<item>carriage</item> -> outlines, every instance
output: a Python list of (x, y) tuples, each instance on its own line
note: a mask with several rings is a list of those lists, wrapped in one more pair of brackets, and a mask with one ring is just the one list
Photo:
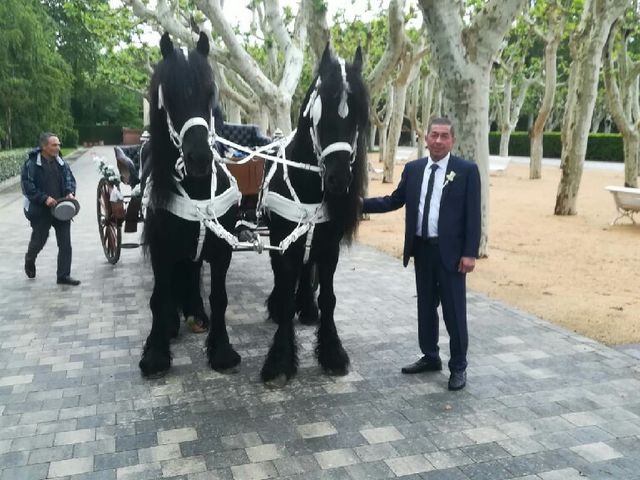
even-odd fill
[[(116, 171), (111, 164), (98, 160), (98, 165), (101, 175), (97, 188), (97, 221), (100, 240), (106, 260), (111, 264), (116, 264), (119, 260), (122, 248), (137, 248), (140, 242), (125, 242), (123, 234), (138, 232), (138, 224), (144, 220), (142, 196), (144, 188), (144, 180), (148, 173), (145, 169), (147, 165), (145, 161), (149, 153), (146, 131), (141, 144), (114, 146), (114, 152)], [(262, 236), (268, 235), (266, 225), (258, 223), (256, 208), (265, 170), (264, 159), (257, 156), (244, 163), (247, 153), (218, 143), (219, 151), (238, 163), (229, 163), (227, 167), (237, 181), (242, 198), (238, 211), (237, 225), (251, 226), (252, 231)], [(272, 140), (263, 135), (258, 126), (222, 122), (217, 128), (219, 137), (231, 143), (252, 149), (270, 144)], [(248, 246), (236, 246), (234, 250), (249, 250)]]
[[(208, 61), (209, 37), (201, 31), (195, 48), (186, 53), (176, 48), (167, 32), (160, 39), (161, 60), (156, 66), (150, 82), (150, 157), (153, 164), (144, 189), (144, 248), (148, 250), (154, 281), (149, 303), (152, 319), (139, 364), (143, 377), (162, 375), (171, 367), (171, 340), (179, 334), (182, 316), (186, 324), (198, 326), (197, 334), (207, 331), (206, 354), (209, 366), (219, 372), (234, 372), (242, 361), (228, 334), (225, 314), (228, 304), (226, 279), (235, 247), (269, 250), (274, 283), (266, 303), (269, 317), (278, 325), (259, 376), (268, 387), (283, 387), (298, 370), (298, 351), (293, 322), (296, 313), (301, 324), (318, 324), (315, 355), (324, 372), (333, 375), (346, 375), (350, 361), (338, 335), (334, 317), (336, 302), (333, 283), (342, 241), (352, 241), (360, 218), (360, 199), (366, 173), (366, 133), (368, 129), (369, 99), (362, 75), (362, 51), (358, 48), (351, 63), (333, 55), (328, 44), (319, 62), (316, 77), (304, 96), (295, 131), (261, 147), (256, 139), (241, 141), (251, 149), (229, 140), (231, 135), (215, 119), (217, 92), (213, 71)], [(121, 223), (142, 217), (139, 211), (132, 211), (133, 194), (126, 200), (119, 187), (120, 177), (131, 184), (131, 167), (120, 176), (101, 163), (104, 178), (98, 191), (98, 220), (104, 242), (111, 250), (121, 244)], [(264, 211), (269, 231), (269, 243), (264, 246), (252, 230), (233, 233), (239, 221), (252, 217)], [(205, 311), (201, 290), (201, 266), (205, 260), (210, 266), (210, 316)], [(233, 149), (242, 151), (246, 157), (238, 162), (230, 161), (224, 149), (233, 157)], [(313, 267), (317, 268), (319, 291), (317, 299), (311, 282)], [(111, 201), (122, 202), (122, 209), (114, 215)], [(242, 192), (243, 176), (247, 177), (249, 190)], [(269, 160), (267, 168), (259, 161), (254, 158)], [(116, 256), (105, 250), (108, 259)]]

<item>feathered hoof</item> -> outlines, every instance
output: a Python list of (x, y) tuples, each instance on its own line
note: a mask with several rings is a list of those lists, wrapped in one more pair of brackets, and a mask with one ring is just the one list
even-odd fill
[(241, 356), (235, 351), (231, 345), (227, 345), (226, 347), (219, 347), (208, 350), (208, 363), (212, 369), (220, 373), (237, 373), (239, 369), (238, 367), (241, 362)]
[(325, 373), (332, 376), (343, 376), (349, 373), (350, 360), (348, 355), (340, 344), (337, 349), (331, 352), (324, 350), (318, 352), (318, 362)]
[(169, 351), (162, 351), (155, 349), (145, 348), (142, 355), (139, 365), (142, 375), (146, 378), (159, 378), (165, 375), (171, 367), (171, 356)]
[(330, 376), (344, 376), (348, 374), (349, 372), (349, 368), (347, 364), (346, 366), (338, 368), (328, 368), (322, 367), (324, 373)]
[(281, 389), (285, 387), (288, 383), (288, 379), (285, 374), (281, 374), (270, 380), (263, 380), (264, 385), (269, 389)]
[(281, 362), (273, 361), (271, 357), (267, 357), (267, 360), (263, 366), (261, 372), (261, 378), (264, 384), (272, 388), (282, 388), (297, 372), (297, 366), (295, 362), (290, 365), (286, 365)]

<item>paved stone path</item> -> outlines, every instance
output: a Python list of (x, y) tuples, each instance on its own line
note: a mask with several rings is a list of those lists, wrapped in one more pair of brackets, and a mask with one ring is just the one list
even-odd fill
[[(312, 356), (314, 333), (310, 327), (298, 327), (301, 367), (298, 375), (284, 390), (266, 390), (259, 380), (259, 370), (275, 326), (265, 322), (264, 302), (272, 284), (267, 256), (244, 252), (234, 256), (228, 281), (230, 296), (228, 318), (231, 339), (243, 357), (240, 372), (224, 376), (208, 369), (201, 347), (205, 336), (188, 333), (185, 328), (173, 345), (174, 361), (170, 374), (159, 380), (142, 380), (137, 367), (142, 343), (150, 327), (149, 298), (152, 282), (149, 265), (138, 250), (124, 250), (117, 266), (106, 264), (98, 239), (95, 212), (95, 189), (98, 178), (91, 156), (95, 151), (112, 160), (111, 149), (93, 149), (71, 165), (78, 179), (82, 209), (72, 228), (74, 255), (72, 274), (83, 281), (81, 288), (55, 285), (55, 239), (53, 235), (37, 262), (37, 279), (28, 281), (22, 269), (29, 229), (22, 215), (18, 189), (0, 192), (0, 479), (219, 479), (373, 479), (392, 478), (453, 480), (518, 479), (523, 480), (640, 479), (640, 359), (612, 349), (477, 294), (469, 294), (470, 350), (469, 384), (465, 390), (453, 393), (446, 390), (447, 372), (404, 377), (398, 370), (417, 355), (413, 274), (396, 259), (357, 244), (345, 251), (336, 278), (338, 328), (352, 360), (352, 372), (342, 379), (323, 376)], [(448, 359), (446, 332), (442, 340), (444, 361)]]

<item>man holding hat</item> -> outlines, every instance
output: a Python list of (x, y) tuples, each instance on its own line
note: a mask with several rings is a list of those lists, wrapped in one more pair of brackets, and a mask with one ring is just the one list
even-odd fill
[(47, 241), (50, 228), (54, 227), (58, 246), (57, 269), (57, 284), (77, 286), (81, 282), (70, 276), (72, 254), (70, 230), (70, 216), (65, 208), (63, 215), (54, 215), (54, 208), (61, 202), (72, 204), (77, 212), (79, 206), (75, 198), (76, 182), (69, 166), (60, 156), (60, 140), (54, 133), (41, 133), (39, 140), (39, 147), (30, 152), (21, 172), (21, 184), (24, 197), (24, 212), (32, 227), (32, 232), (25, 258), (24, 270), (28, 278), (34, 278), (36, 274), (35, 260)]

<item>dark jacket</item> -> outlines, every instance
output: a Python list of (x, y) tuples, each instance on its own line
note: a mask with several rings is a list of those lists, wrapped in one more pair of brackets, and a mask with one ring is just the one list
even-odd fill
[[(480, 178), (477, 165), (451, 154), (445, 178), (454, 170), (455, 178), (446, 184), (443, 190), (439, 212), (438, 231), (440, 250), (443, 263), (448, 271), (456, 272), (461, 257), (478, 257), (481, 227), (480, 196)], [(428, 161), (426, 157), (405, 164), (398, 188), (388, 196), (364, 199), (363, 213), (383, 213), (405, 206), (405, 232), (403, 256), (404, 266), (408, 264), (409, 257), (413, 255), (413, 249), (423, 176)]]
[[(46, 204), (47, 194), (44, 190), (45, 180), (40, 148), (36, 148), (30, 152), (23, 166), (21, 174), (21, 185), (24, 198), (24, 208), (25, 214), (29, 220), (50, 211)], [(56, 159), (60, 172), (61, 186), (60, 190), (64, 197), (70, 193), (75, 195), (76, 187), (76, 182), (72, 172), (68, 164), (59, 156)]]

